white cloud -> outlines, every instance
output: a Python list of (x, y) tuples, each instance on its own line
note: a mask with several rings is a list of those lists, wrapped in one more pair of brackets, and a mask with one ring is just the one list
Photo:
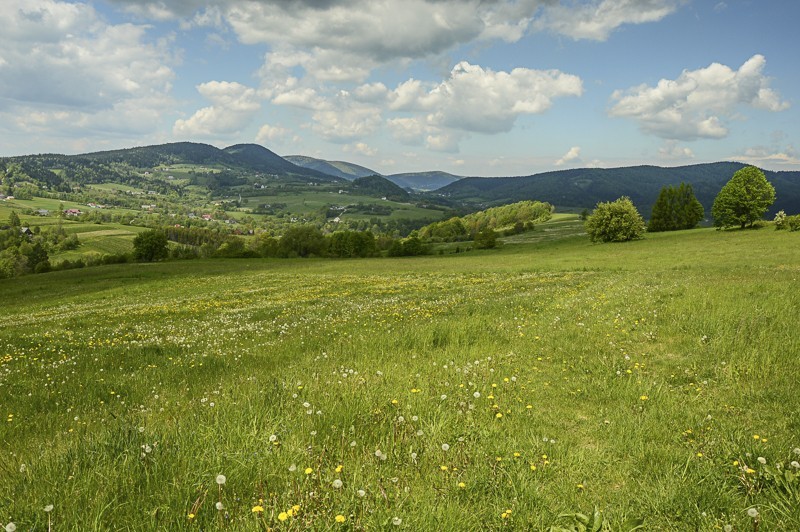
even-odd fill
[(421, 145), (429, 128), (425, 125), (424, 120), (417, 118), (393, 118), (386, 121), (388, 126), (394, 139), (406, 145)]
[(685, 0), (593, 0), (579, 5), (559, 3), (546, 8), (544, 14), (537, 24), (541, 28), (546, 28), (577, 39), (606, 40), (615, 29), (626, 24), (639, 24), (658, 21), (675, 12)]
[(667, 139), (682, 140), (691, 140), (699, 138), (724, 138), (729, 134), (725, 120), (735, 115), (741, 106), (772, 111), (780, 111), (789, 107), (774, 90), (769, 88), (769, 79), (761, 73), (766, 62), (762, 55), (754, 55), (737, 70), (718, 63), (693, 71), (686, 70), (675, 80), (661, 79), (655, 87), (643, 85), (624, 91), (615, 91), (612, 95), (613, 106), (609, 112), (610, 116), (630, 118), (637, 121), (642, 131)]
[(189, 138), (196, 136), (206, 137), (223, 136), (237, 133), (252, 121), (254, 113), (260, 109), (260, 102), (255, 89), (243, 85), (236, 82), (216, 81), (211, 81), (197, 86), (198, 92), (207, 99), (211, 101), (212, 105), (199, 110), (187, 120), (180, 119), (175, 122), (173, 132), (177, 137)]
[(581, 148), (577, 146), (572, 146), (566, 154), (555, 162), (555, 166), (562, 166), (568, 163), (573, 162), (580, 162), (580, 154)]
[(395, 92), (394, 109), (430, 112), (427, 116), (428, 125), (465, 131), (485, 133), (497, 133), (511, 131), (518, 116), (525, 114), (538, 114), (550, 109), (555, 98), (566, 96), (581, 96), (583, 83), (579, 77), (554, 70), (545, 71), (517, 68), (509, 72), (498, 72), (462, 61), (452, 69), (450, 78), (425, 91), (419, 81), (411, 80), (400, 85)]
[(750, 164), (765, 168), (781, 170), (796, 170), (800, 169), (800, 154), (791, 144), (782, 148), (772, 148), (763, 146), (759, 146), (748, 148), (741, 154), (733, 156), (734, 159)]
[(658, 153), (660, 159), (671, 161), (693, 159), (695, 156), (693, 152), (690, 148), (684, 146), (680, 146), (678, 142), (674, 140), (668, 140), (659, 148)]
[(290, 130), (278, 125), (274, 126), (269, 124), (263, 124), (259, 130), (255, 138), (255, 141), (260, 144), (265, 145), (281, 142), (292, 134)]
[(383, 121), (378, 108), (349, 106), (340, 107), (317, 111), (313, 116), (314, 124), (311, 130), (324, 139), (333, 142), (348, 142), (365, 137), (374, 133)]
[(426, 147), (431, 150), (434, 151), (450, 153), (458, 153), (459, 149), (459, 143), (461, 139), (461, 135), (451, 132), (440, 132), (442, 133), (428, 135), (426, 139)]
[(376, 155), (378, 153), (377, 150), (371, 147), (363, 142), (358, 142), (346, 145), (341, 149), (346, 153), (351, 153), (363, 155), (371, 157)]

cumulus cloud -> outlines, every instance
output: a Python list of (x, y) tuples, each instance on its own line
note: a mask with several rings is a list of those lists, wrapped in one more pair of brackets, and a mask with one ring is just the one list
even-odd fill
[(423, 119), (417, 118), (412, 118), (402, 117), (400, 118), (394, 118), (387, 120), (388, 127), (394, 139), (406, 145), (422, 145), (428, 128)]
[(572, 146), (566, 154), (555, 162), (555, 166), (562, 166), (568, 163), (573, 162), (580, 162), (580, 154), (581, 148), (577, 146)]
[(732, 157), (737, 160), (764, 168), (771, 168), (783, 170), (793, 170), (800, 169), (800, 154), (793, 144), (781, 147), (774, 147), (758, 146), (747, 148), (741, 153)]
[(260, 127), (255, 139), (258, 144), (267, 145), (278, 142), (281, 142), (291, 135), (291, 131), (281, 126), (277, 125), (264, 124)]
[(487, 133), (497, 133), (510, 131), (519, 115), (543, 113), (551, 107), (554, 99), (566, 96), (579, 96), (583, 93), (582, 82), (579, 77), (554, 70), (537, 70), (517, 68), (509, 72), (498, 72), (465, 62), (461, 62), (453, 68), (448, 79), (426, 90), (417, 80), (410, 80), (398, 86), (394, 93), (393, 109), (428, 112), (427, 119), (428, 125), (472, 132)]
[(209, 137), (234, 134), (240, 131), (251, 122), (254, 113), (260, 109), (260, 102), (255, 89), (243, 85), (236, 82), (216, 81), (211, 81), (197, 86), (198, 92), (207, 99), (211, 101), (212, 105), (199, 110), (186, 120), (180, 119), (175, 122), (172, 132), (179, 137), (191, 137), (196, 136)]
[(728, 134), (726, 119), (733, 117), (742, 106), (776, 112), (790, 107), (769, 85), (769, 79), (762, 72), (766, 63), (764, 56), (754, 55), (737, 70), (718, 63), (693, 71), (686, 70), (675, 80), (661, 79), (655, 87), (643, 85), (624, 91), (615, 91), (612, 95), (613, 106), (608, 113), (612, 116), (634, 119), (643, 131), (666, 139), (681, 140), (692, 140), (700, 138), (725, 138)]
[(548, 7), (536, 24), (541, 28), (545, 28), (577, 39), (606, 40), (615, 29), (626, 24), (639, 24), (658, 21), (676, 11), (685, 0), (597, 0), (586, 3), (572, 4), (559, 3)]
[(668, 140), (658, 149), (658, 154), (661, 159), (670, 161), (679, 160), (693, 159), (695, 156), (693, 152), (690, 148), (684, 146), (680, 146), (678, 142), (674, 140)]
[(58, 106), (90, 112), (110, 108), (127, 100), (139, 98), (167, 97), (175, 74), (168, 65), (171, 59), (163, 44), (146, 42), (147, 27), (130, 24), (111, 25), (104, 22), (90, 5), (66, 3), (53, 0), (7, 0), (0, 11), (0, 24), (3, 28), (3, 37), (0, 41), (0, 55), (3, 59), (0, 72), (0, 93), (7, 99), (18, 102)]
[(379, 110), (374, 108), (353, 106), (349, 107), (333, 107), (329, 109), (315, 112), (312, 117), (314, 121), (312, 131), (326, 140), (334, 142), (349, 142), (357, 139), (361, 139), (375, 132), (382, 122)]
[(377, 150), (371, 147), (367, 144), (363, 142), (356, 142), (356, 143), (345, 145), (342, 150), (346, 153), (351, 153), (363, 155), (370, 157), (374, 156), (378, 153)]

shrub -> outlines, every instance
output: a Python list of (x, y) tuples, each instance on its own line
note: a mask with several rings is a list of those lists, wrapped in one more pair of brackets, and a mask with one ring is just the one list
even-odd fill
[(584, 224), (592, 242), (619, 242), (642, 238), (645, 231), (645, 222), (632, 202), (628, 197), (622, 197), (612, 202), (599, 202)]
[(782, 210), (777, 212), (774, 219), (774, 223), (776, 230), (783, 230), (788, 229), (788, 225), (787, 218), (785, 211)]

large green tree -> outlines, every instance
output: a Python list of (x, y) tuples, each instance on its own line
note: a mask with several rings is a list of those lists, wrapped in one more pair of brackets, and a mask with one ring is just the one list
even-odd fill
[(167, 257), (168, 253), (168, 243), (166, 234), (160, 230), (156, 229), (139, 233), (133, 240), (135, 259), (148, 262), (156, 261)]
[(600, 202), (585, 222), (585, 227), (592, 242), (621, 242), (641, 238), (646, 230), (645, 222), (632, 202), (628, 197), (622, 197), (612, 202)]
[(775, 190), (762, 171), (756, 167), (750, 166), (741, 169), (735, 173), (731, 179), (720, 191), (714, 201), (712, 208), (712, 215), (714, 219), (714, 225), (721, 228), (736, 226), (743, 228), (748, 225), (752, 226), (757, 221), (761, 219), (767, 210), (775, 202)]
[(704, 212), (702, 205), (695, 196), (691, 184), (681, 183), (679, 187), (668, 186), (661, 189), (659, 196), (653, 207), (648, 227), (649, 232), (669, 231), (694, 228), (703, 218)]

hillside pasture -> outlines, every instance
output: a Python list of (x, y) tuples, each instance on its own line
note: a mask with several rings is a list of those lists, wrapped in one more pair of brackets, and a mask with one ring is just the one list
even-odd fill
[(580, 237), (516, 244), (468, 254), (400, 259), (328, 260), (211, 260), (108, 266), (23, 277), (4, 287), (0, 341), (0, 523), (14, 522), (19, 529), (53, 529), (228, 530), (538, 530), (576, 522), (563, 514), (598, 511), (614, 531), (643, 519), (647, 530), (797, 530), (800, 526), (800, 406), (795, 367), (800, 347), (796, 311), (800, 306), (800, 234), (769, 229), (746, 231), (697, 230), (649, 235), (643, 240), (615, 245), (592, 244)]

